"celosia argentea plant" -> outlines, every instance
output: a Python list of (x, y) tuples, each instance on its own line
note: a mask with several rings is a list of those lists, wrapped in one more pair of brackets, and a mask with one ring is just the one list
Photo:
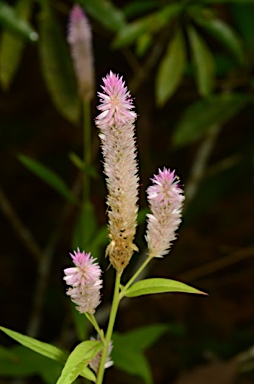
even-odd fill
[[(93, 380), (98, 384), (102, 383), (105, 369), (113, 364), (109, 357), (113, 346), (111, 340), (116, 316), (120, 302), (125, 297), (135, 297), (147, 294), (169, 292), (180, 292), (203, 293), (181, 282), (162, 278), (143, 279), (135, 282), (141, 272), (153, 258), (161, 258), (169, 252), (172, 242), (176, 237), (175, 233), (181, 221), (182, 204), (184, 199), (183, 191), (179, 185), (179, 179), (174, 172), (167, 168), (159, 169), (157, 174), (152, 178), (152, 185), (147, 188), (147, 196), (151, 212), (147, 216), (147, 228), (145, 238), (147, 242), (147, 257), (141, 266), (124, 287), (121, 283), (121, 277), (134, 252), (138, 252), (138, 248), (134, 242), (137, 224), (139, 182), (136, 144), (134, 124), (137, 116), (133, 109), (133, 103), (129, 92), (123, 81), (122, 77), (111, 72), (103, 79), (102, 92), (98, 93), (100, 100), (98, 108), (100, 112), (95, 121), (96, 125), (99, 129), (99, 134), (104, 161), (104, 170), (108, 192), (107, 198), (108, 226), (108, 236), (110, 241), (105, 251), (110, 263), (115, 270), (115, 283), (114, 294), (106, 333), (98, 325), (94, 315), (97, 307), (100, 303), (100, 291), (102, 287), (101, 272), (99, 265), (90, 253), (78, 250), (71, 256), (75, 267), (65, 269), (65, 280), (69, 287), (66, 293), (76, 305), (77, 310), (88, 318), (98, 334), (98, 340), (88, 341), (80, 344), (70, 355), (62, 372), (62, 377), (65, 377), (65, 370), (75, 370), (75, 378), (81, 374), (86, 377), (92, 373), (85, 366), (89, 365), (93, 371)], [(80, 356), (80, 363), (79, 370), (75, 368), (73, 363), (75, 356)], [(59, 379), (59, 383), (65, 382)]]

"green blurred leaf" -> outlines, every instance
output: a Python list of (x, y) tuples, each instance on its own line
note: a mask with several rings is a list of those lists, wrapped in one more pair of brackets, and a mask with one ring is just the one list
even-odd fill
[(178, 148), (191, 143), (205, 135), (212, 125), (217, 124), (223, 124), (237, 114), (250, 100), (250, 98), (244, 95), (230, 93), (232, 94), (227, 94), (215, 96), (207, 100), (202, 100), (192, 104), (186, 109), (177, 123), (173, 136), (173, 144)]
[(241, 34), (242, 35), (245, 42), (248, 47), (252, 48), (253, 44), (254, 29), (254, 25), (253, 21), (254, 17), (254, 11), (253, 6), (249, 5), (242, 6), (239, 2), (239, 4), (231, 4), (230, 9), (230, 13), (232, 16), (235, 27)]
[(124, 348), (133, 349), (137, 351), (139, 350), (142, 351), (148, 348), (156, 342), (162, 335), (170, 330), (170, 325), (164, 324), (152, 324), (154, 325), (145, 326), (125, 333), (121, 333), (115, 332), (113, 335), (113, 344), (115, 349), (116, 346), (124, 346)]
[(157, 9), (158, 5), (159, 5), (157, 0), (153, 0), (139, 1), (133, 0), (135, 1), (129, 2), (123, 7), (123, 11), (127, 18), (128, 17), (132, 17), (140, 15), (148, 11), (155, 9)]
[(77, 345), (77, 346), (71, 353), (68, 358), (60, 376), (56, 384), (69, 384), (73, 382), (80, 374), (83, 370), (94, 357), (101, 351), (103, 347), (103, 343), (98, 341), (94, 341), (88, 340), (90, 341), (85, 341)]
[(71, 152), (70, 154), (69, 152), (69, 157), (73, 164), (79, 169), (86, 172), (87, 174), (95, 179), (99, 178), (98, 177), (98, 173), (95, 167), (93, 166), (87, 166), (81, 158), (75, 153)]
[(126, 23), (124, 14), (121, 9), (116, 7), (111, 1), (105, 0), (78, 0), (78, 3), (83, 6), (87, 13), (96, 20), (103, 26), (111, 31), (116, 32), (122, 28)]
[(186, 63), (185, 45), (183, 36), (182, 32), (179, 28), (175, 33), (172, 39), (169, 43), (167, 51), (165, 55), (162, 59), (160, 64), (156, 78), (156, 98), (158, 106), (163, 106), (168, 99), (170, 98), (177, 88), (183, 76)]
[(45, 383), (50, 384), (54, 384), (61, 373), (61, 369), (62, 365), (58, 362), (50, 359), (35, 352), (21, 345), (17, 345), (8, 349), (12, 357), (8, 358), (1, 355), (0, 358), (0, 377), (14, 377), (18, 378), (30, 376), (38, 375), (42, 378)]
[(54, 16), (49, 6), (47, 0), (45, 0), (39, 4), (41, 4), (42, 8), (39, 15), (39, 23), (40, 39), (38, 44), (42, 69), (42, 73), (52, 100), (56, 108), (60, 114), (73, 123), (77, 123), (80, 115), (81, 107), (80, 100), (78, 96), (75, 76), (69, 52), (66, 41), (66, 38), (63, 33), (60, 25), (55, 15)]
[(141, 351), (137, 351), (136, 349), (130, 349), (121, 344), (121, 345), (114, 344), (114, 347), (111, 354), (112, 358), (114, 362), (114, 366), (132, 375), (138, 376), (143, 379), (146, 384), (152, 384), (152, 377), (150, 368), (148, 362), (146, 358)]
[(152, 279), (141, 280), (135, 283), (129, 288), (124, 292), (124, 296), (129, 297), (137, 297), (142, 295), (160, 293), (180, 292), (200, 294), (205, 294), (197, 289), (178, 281), (162, 278), (150, 278)]
[(27, 157), (23, 155), (19, 155), (18, 158), (21, 163), (28, 169), (45, 182), (58, 192), (58, 193), (66, 199), (76, 204), (78, 204), (78, 200), (76, 198), (72, 193), (68, 187), (64, 180), (63, 180), (54, 172), (48, 168), (41, 164), (35, 160)]
[(93, 237), (93, 238), (90, 239), (89, 248), (90, 249), (92, 250), (92, 255), (97, 258), (99, 259), (101, 258), (99, 252), (103, 246), (105, 248), (109, 241), (108, 236), (108, 229), (106, 225), (105, 225), (96, 231), (96, 232)]
[(244, 54), (241, 42), (239, 37), (233, 29), (228, 25), (221, 20), (213, 18), (209, 19), (200, 16), (196, 16), (195, 21), (220, 42), (229, 51), (230, 51), (239, 62), (239, 63), (243, 63), (244, 59)]
[(93, 205), (89, 202), (88, 202), (82, 206), (81, 210), (76, 222), (72, 242), (72, 248), (77, 248), (78, 247), (84, 249), (88, 252), (90, 248), (89, 242), (93, 242), (97, 232), (97, 226), (95, 213)]
[(209, 96), (213, 90), (215, 69), (213, 57), (210, 51), (205, 43), (198, 33), (192, 27), (188, 27), (188, 30), (187, 30), (191, 48), (193, 63), (194, 63), (195, 73), (198, 89), (199, 93), (203, 96)]
[(136, 45), (136, 52), (137, 56), (141, 57), (142, 56), (145, 54), (151, 45), (152, 41), (152, 34), (148, 32), (144, 32), (137, 40)]
[[(28, 336), (19, 333), (11, 330), (4, 327), (0, 327), (0, 331), (1, 330), (7, 335), (25, 347), (26, 347), (41, 355), (45, 356), (49, 358), (57, 361), (61, 363), (62, 365), (65, 364), (66, 359), (68, 356), (68, 352), (60, 349), (50, 344), (40, 341)], [(88, 367), (84, 367), (80, 374), (82, 376), (92, 381), (95, 381), (95, 377), (92, 371)], [(23, 369), (22, 367), (21, 365), (21, 369)]]
[(179, 4), (171, 4), (166, 6), (159, 11), (149, 15), (145, 16), (134, 21), (126, 25), (120, 29), (116, 37), (113, 42), (113, 47), (118, 48), (130, 45), (134, 43), (139, 37), (145, 33), (150, 32), (154, 33), (156, 32), (166, 25), (168, 25), (180, 12), (183, 8), (183, 5)]
[(32, 42), (34, 42), (38, 40), (38, 35), (36, 31), (32, 28), (28, 22), (21, 17), (20, 18), (19, 14), (15, 11), (16, 10), (4, 2), (0, 1), (0, 25), (1, 25), (5, 28), (6, 28), (22, 37), (26, 38)]
[[(23, 50), (25, 43), (24, 39), (8, 31), (3, 31), (1, 36), (0, 47), (0, 81), (2, 86), (5, 90), (9, 89), (11, 83), (17, 71), (21, 58)], [(32, 3), (31, 0), (18, 0), (15, 6), (15, 10), (17, 17), (27, 22), (30, 16), (31, 12), (31, 7)]]
[(210, 4), (208, 3), (214, 4), (219, 3), (217, 4), (224, 3), (231, 3), (244, 5), (247, 4), (254, 4), (254, 0), (202, 0), (203, 4), (204, 3)]

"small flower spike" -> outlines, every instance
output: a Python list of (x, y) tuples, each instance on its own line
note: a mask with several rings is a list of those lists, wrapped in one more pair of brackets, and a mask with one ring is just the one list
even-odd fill
[(82, 9), (79, 5), (74, 5), (70, 13), (69, 22), (69, 27), (67, 39), (70, 47), (80, 95), (84, 101), (90, 101), (94, 95), (95, 90), (94, 79), (94, 70), (92, 48), (92, 36), (89, 21), (84, 13)]
[(104, 158), (104, 169), (108, 191), (107, 201), (109, 222), (108, 226), (110, 243), (107, 248), (106, 253), (109, 257), (111, 263), (118, 273), (121, 273), (128, 264), (135, 250), (138, 250), (135, 244), (133, 243), (137, 224), (137, 216), (138, 206), (137, 206), (139, 182), (134, 132), (134, 123), (137, 116), (133, 110), (133, 103), (130, 94), (121, 77), (111, 72), (103, 79), (104, 85), (102, 86), (103, 92), (98, 93), (100, 100), (100, 104), (98, 108), (101, 112), (97, 117), (95, 122), (100, 131), (99, 136), (101, 140), (102, 151)]
[(173, 241), (176, 237), (175, 233), (181, 222), (181, 216), (182, 206), (184, 198), (182, 189), (179, 186), (179, 181), (177, 176), (175, 176), (175, 171), (170, 172), (170, 169), (165, 168), (162, 170), (159, 169), (158, 175), (154, 175), (153, 180), (152, 178), (153, 185), (147, 188), (148, 200), (152, 214), (147, 214), (148, 221), (147, 225), (146, 240), (148, 245), (149, 257), (161, 257), (168, 253), (169, 250)]
[(93, 314), (96, 308), (100, 303), (100, 290), (102, 286), (101, 274), (101, 270), (97, 262), (96, 263), (94, 258), (84, 252), (80, 252), (79, 247), (76, 253), (74, 250), (74, 255), (70, 253), (75, 267), (67, 268), (64, 271), (65, 275), (64, 279), (67, 285), (72, 286), (67, 291), (67, 295), (71, 296), (71, 300), (77, 305), (77, 310), (81, 313), (86, 313)]
[[(89, 364), (89, 365), (93, 371), (97, 374), (98, 372), (102, 354), (102, 351), (95, 356)], [(112, 341), (110, 341), (108, 349), (106, 361), (105, 365), (105, 369), (109, 368), (110, 367), (114, 364), (110, 357), (113, 348), (113, 344)], [(101, 341), (99, 336), (97, 334), (97, 340)], [(95, 340), (95, 338), (91, 337), (90, 340)]]

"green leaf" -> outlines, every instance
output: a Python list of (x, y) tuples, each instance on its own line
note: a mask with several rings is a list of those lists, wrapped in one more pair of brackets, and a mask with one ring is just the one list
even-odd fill
[(143, 351), (152, 345), (165, 333), (169, 331), (171, 326), (167, 324), (155, 324), (146, 326), (124, 333), (114, 332), (113, 337), (113, 341), (114, 349), (116, 345), (123, 346), (125, 348)]
[(88, 340), (90, 341), (85, 341), (79, 344), (72, 352), (69, 356), (63, 369), (61, 375), (58, 380), (56, 384), (69, 384), (73, 382), (80, 374), (83, 370), (94, 357), (101, 351), (103, 347), (103, 343), (96, 341), (92, 341)]
[(142, 295), (159, 293), (180, 292), (200, 294), (206, 294), (196, 289), (178, 281), (162, 278), (152, 278), (150, 279), (142, 280), (135, 283), (129, 288), (124, 292), (124, 296), (129, 297), (137, 297)]
[(141, 351), (138, 351), (134, 349), (125, 348), (124, 344), (119, 346), (114, 344), (114, 347), (111, 354), (112, 358), (115, 367), (124, 371), (132, 375), (138, 376), (143, 379), (146, 384), (152, 384), (152, 377), (150, 368), (148, 362), (146, 358)]
[(42, 342), (33, 338), (19, 333), (3, 327), (0, 327), (0, 328), (4, 333), (24, 346), (31, 349), (36, 352), (40, 354), (63, 363), (65, 362), (67, 355), (67, 353), (56, 347), (47, 343)]
[(41, 179), (49, 185), (54, 189), (61, 195), (66, 199), (78, 205), (78, 201), (69, 189), (65, 182), (54, 172), (48, 168), (38, 162), (23, 155), (19, 155), (18, 158), (23, 165)]
[(7, 28), (11, 31), (22, 37), (24, 37), (32, 42), (34, 42), (38, 40), (38, 35), (36, 31), (31, 27), (29, 23), (17, 14), (14, 9), (7, 4), (1, 1), (0, 4), (0, 23), (3, 27)]
[(213, 57), (210, 51), (205, 43), (198, 33), (197, 33), (193, 27), (189, 27), (187, 31), (189, 37), (195, 72), (196, 79), (199, 93), (203, 96), (209, 96), (213, 90), (214, 82), (214, 75), (215, 69)]
[(133, 17), (142, 14), (146, 12), (157, 8), (159, 4), (158, 4), (157, 0), (152, 0), (140, 1), (134, 0), (136, 1), (128, 2), (123, 8), (124, 14), (128, 17)]
[(103, 26), (111, 31), (116, 32), (124, 26), (126, 22), (124, 14), (121, 9), (116, 7), (111, 1), (105, 0), (78, 0), (78, 3), (83, 6), (87, 13), (96, 20)]
[[(230, 15), (232, 15), (232, 21), (235, 28), (241, 34), (248, 49), (252, 49), (253, 43), (254, 30), (253, 15), (253, 7), (250, 5), (243, 6), (239, 3), (240, 4), (231, 4), (230, 9)], [(254, 0), (253, 3), (254, 5)]]
[(157, 104), (160, 106), (164, 105), (170, 96), (174, 93), (178, 86), (183, 76), (186, 63), (185, 45), (182, 32), (179, 28), (175, 33), (172, 39), (169, 43), (167, 51), (160, 64), (157, 75), (156, 80), (156, 96)]
[[(0, 326), (0, 330), (1, 330), (7, 335), (18, 342), (22, 345), (42, 355), (54, 360), (58, 361), (63, 364), (64, 364), (68, 355), (67, 351), (64, 351), (52, 345), (35, 339), (30, 337)], [(95, 377), (92, 371), (85, 366), (80, 375), (92, 381), (95, 381)]]
[(16, 345), (8, 349), (11, 355), (10, 357), (0, 355), (0, 377), (6, 377), (19, 378), (37, 375), (41, 377), (46, 384), (55, 384), (61, 372), (62, 364), (56, 361), (52, 360), (29, 349), (21, 345)]
[[(17, 71), (21, 58), (25, 43), (24, 39), (19, 36), (8, 31), (3, 31), (2, 34), (0, 44), (0, 81), (2, 86), (5, 90), (9, 89), (11, 83)], [(15, 10), (17, 17), (27, 22), (30, 16), (31, 12), (31, 0), (18, 0), (15, 6)]]
[(226, 94), (212, 97), (208, 100), (201, 100), (191, 105), (185, 110), (177, 124), (173, 136), (173, 144), (177, 147), (181, 147), (189, 144), (203, 137), (213, 124), (223, 124), (236, 115), (250, 100), (248, 97), (240, 94)]
[(81, 107), (80, 100), (78, 96), (75, 76), (65, 36), (57, 19), (53, 14), (48, 4), (47, 0), (40, 2), (42, 8), (39, 15), (39, 23), (40, 39), (38, 44), (43, 77), (52, 100), (56, 108), (60, 114), (73, 123), (77, 123), (80, 115)]
[(89, 242), (93, 240), (96, 235), (97, 231), (97, 227), (96, 218), (93, 205), (89, 201), (84, 205), (83, 205), (77, 218), (73, 235), (72, 243), (72, 247), (75, 248), (79, 247), (86, 250), (91, 249), (89, 243)]
[(156, 32), (166, 25), (169, 25), (172, 20), (179, 14), (183, 7), (181, 4), (170, 4), (159, 11), (143, 17), (136, 20), (126, 25), (120, 29), (113, 43), (113, 48), (118, 48), (130, 45), (135, 42), (142, 35), (147, 32), (154, 33)]
[(84, 171), (90, 176), (95, 179), (98, 179), (98, 173), (94, 166), (87, 166), (81, 158), (75, 153), (71, 152), (70, 154), (69, 152), (69, 157), (72, 162), (76, 167), (82, 171)]
[(220, 43), (224, 45), (226, 49), (232, 53), (239, 62), (239, 63), (243, 63), (244, 59), (244, 54), (239, 36), (237, 35), (235, 31), (230, 28), (230, 26), (225, 23), (221, 20), (213, 18), (214, 19), (206, 19), (200, 16), (199, 17), (195, 17), (195, 21), (201, 26), (209, 33), (217, 39)]

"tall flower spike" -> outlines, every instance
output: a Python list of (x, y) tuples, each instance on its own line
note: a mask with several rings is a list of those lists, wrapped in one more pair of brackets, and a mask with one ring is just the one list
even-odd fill
[(99, 136), (101, 140), (102, 151), (104, 158), (104, 169), (108, 191), (107, 201), (109, 222), (108, 226), (110, 243), (107, 248), (106, 253), (109, 257), (111, 263), (116, 270), (121, 273), (128, 263), (137, 247), (133, 244), (137, 223), (137, 213), (138, 187), (139, 183), (134, 132), (134, 122), (137, 116), (133, 110), (133, 104), (130, 94), (121, 77), (110, 72), (103, 80), (104, 84), (102, 87), (103, 91), (98, 93), (100, 100), (100, 104), (98, 108), (101, 112), (96, 119), (95, 123), (100, 130)]
[(67, 285), (72, 286), (67, 291), (67, 295), (71, 296), (71, 300), (77, 305), (77, 310), (81, 313), (86, 313), (93, 314), (96, 308), (100, 303), (100, 290), (102, 286), (101, 274), (101, 270), (97, 262), (96, 263), (94, 258), (84, 252), (80, 252), (79, 247), (77, 252), (74, 251), (74, 255), (70, 254), (76, 267), (66, 268), (64, 271), (65, 275), (64, 279)]
[(86, 101), (90, 101), (94, 95), (95, 90), (94, 81), (94, 68), (93, 63), (92, 44), (91, 40), (92, 40), (91, 30), (89, 22), (81, 7), (78, 5), (74, 5), (70, 13), (69, 23), (69, 27), (67, 39), (71, 49), (71, 53), (74, 65), (80, 96)]
[(146, 240), (148, 245), (149, 257), (161, 257), (166, 254), (167, 254), (171, 246), (172, 242), (176, 237), (175, 232), (181, 222), (181, 216), (182, 206), (184, 198), (182, 189), (179, 186), (179, 181), (174, 171), (170, 172), (170, 169), (164, 168), (161, 172), (160, 168), (157, 176), (156, 174), (152, 180), (153, 185), (147, 188), (148, 200), (152, 214), (147, 214), (148, 222), (146, 236)]

